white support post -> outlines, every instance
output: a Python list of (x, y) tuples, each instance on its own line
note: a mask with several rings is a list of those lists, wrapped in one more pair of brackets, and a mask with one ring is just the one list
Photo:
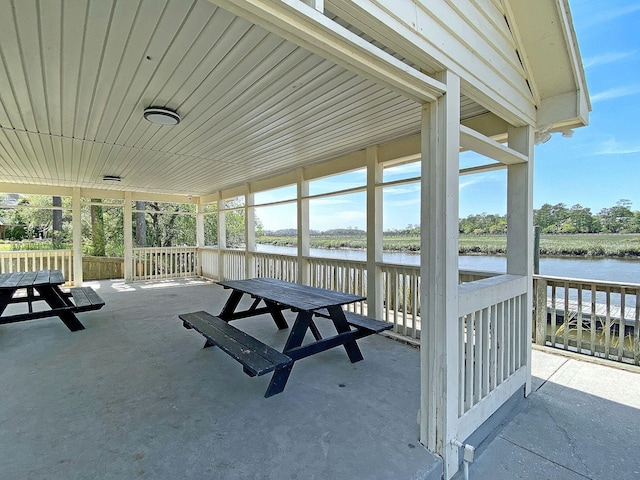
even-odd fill
[[(529, 279), (525, 305), (532, 305), (533, 293), (532, 279), (533, 269), (533, 163), (534, 129), (529, 126), (508, 129), (508, 146), (522, 154), (528, 157), (528, 162), (510, 165), (507, 169), (507, 274), (524, 275)], [(531, 308), (523, 308), (525, 318), (522, 319), (523, 331), (523, 337), (521, 341), (521, 351), (525, 357), (522, 359), (527, 369), (527, 378), (525, 388), (525, 397), (531, 392), (531, 355), (532, 313)]]
[(217, 205), (218, 209), (218, 280), (225, 280), (224, 270), (225, 272), (225, 257), (224, 250), (226, 250), (226, 213), (224, 210), (224, 202), (222, 192), (219, 192)]
[(447, 93), (436, 101), (423, 106), (422, 127), (421, 223), (422, 227), (420, 275), (423, 280), (421, 284), (421, 307), (422, 325), (421, 348), (421, 390), (420, 441), (432, 451), (442, 456), (444, 465), (444, 478), (449, 479), (458, 469), (458, 450), (451, 442), (455, 439), (457, 431), (459, 362), (458, 353), (458, 237), (459, 170), (460, 78), (450, 72), (444, 72), (441, 79), (447, 85)]
[(383, 218), (382, 189), (376, 186), (382, 182), (383, 169), (378, 160), (378, 147), (374, 146), (367, 149), (367, 263), (367, 315), (377, 318), (382, 318), (382, 276), (379, 264), (383, 259)]
[(254, 199), (254, 195), (250, 190), (250, 185), (247, 183), (247, 190), (245, 194), (245, 270), (247, 278), (251, 278), (256, 277), (254, 257), (254, 252), (256, 251), (255, 230), (255, 218)]
[(203, 254), (202, 249), (205, 245), (205, 225), (204, 218), (205, 206), (202, 202), (202, 198), (198, 196), (196, 204), (196, 238), (197, 256), (198, 274), (202, 277), (202, 256)]
[(81, 215), (81, 195), (80, 188), (73, 188), (72, 199), (72, 212), (73, 264), (73, 286), (81, 286), (83, 282), (82, 253), (82, 238)]
[(133, 219), (132, 196), (131, 192), (124, 192), (124, 199), (123, 221), (124, 233), (124, 272), (125, 282), (131, 282), (134, 276), (133, 253)]
[(304, 3), (310, 6), (321, 13), (325, 12), (324, 11), (324, 0), (302, 0), (303, 2)]
[(303, 169), (298, 170), (297, 191), (297, 253), (298, 275), (298, 283), (309, 285), (310, 280), (309, 275), (308, 263), (307, 259), (310, 252), (309, 215), (309, 183), (305, 178)]

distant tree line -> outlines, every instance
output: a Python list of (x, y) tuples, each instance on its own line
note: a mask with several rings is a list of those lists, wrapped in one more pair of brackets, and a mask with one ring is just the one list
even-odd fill
[[(623, 198), (610, 208), (604, 208), (596, 214), (592, 213), (590, 208), (584, 207), (578, 204), (568, 207), (562, 203), (554, 205), (546, 203), (538, 209), (534, 209), (534, 225), (540, 227), (543, 233), (560, 234), (591, 233), (640, 233), (640, 211), (631, 211), (632, 202)], [(459, 232), (465, 234), (506, 234), (506, 215), (496, 215), (480, 214), (467, 216), (459, 221)]]

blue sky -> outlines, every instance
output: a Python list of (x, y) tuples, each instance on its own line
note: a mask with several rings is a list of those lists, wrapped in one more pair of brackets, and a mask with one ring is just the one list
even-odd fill
[[(593, 213), (614, 205), (620, 198), (632, 201), (632, 210), (640, 210), (640, 0), (569, 0), (592, 104), (589, 126), (577, 129), (572, 138), (564, 138), (557, 132), (548, 142), (536, 147), (534, 173), (534, 209), (546, 203), (552, 204), (563, 203), (570, 207), (577, 204), (590, 208)], [(460, 217), (484, 213), (506, 214), (506, 171), (498, 171), (485, 174), (460, 177)], [(311, 229), (325, 230), (331, 228), (365, 227), (365, 213), (361, 196), (353, 195), (348, 198), (330, 197), (312, 203)], [(385, 195), (384, 229), (402, 228), (419, 222), (418, 191), (410, 185), (386, 190)], [(257, 213), (267, 229), (295, 228), (295, 213), (288, 215), (281, 207), (277, 212), (263, 209)], [(317, 182), (317, 188), (324, 191), (362, 185), (364, 173), (357, 172), (349, 176)], [(400, 176), (412, 174), (400, 171), (393, 173)], [(461, 158), (461, 164), (472, 160)]]

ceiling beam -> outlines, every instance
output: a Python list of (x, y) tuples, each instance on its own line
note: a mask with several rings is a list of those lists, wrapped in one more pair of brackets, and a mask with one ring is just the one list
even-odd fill
[(508, 165), (528, 162), (528, 157), (477, 132), (460, 124), (460, 144), (463, 149), (470, 150), (497, 161), (504, 165)]
[(445, 93), (447, 86), (399, 60), (351, 32), (299, 0), (281, 0), (277, 2), (270, 0), (209, 0), (216, 5), (324, 58), (329, 60), (344, 68), (367, 78), (419, 103), (431, 102)]

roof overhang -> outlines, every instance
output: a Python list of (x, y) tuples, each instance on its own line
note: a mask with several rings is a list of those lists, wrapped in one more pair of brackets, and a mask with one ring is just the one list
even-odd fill
[(583, 66), (567, 0), (537, 0), (533, 9), (530, 0), (504, 0), (508, 15), (510, 25), (519, 45), (519, 51), (537, 107), (537, 127), (555, 130), (568, 129), (587, 125), (591, 108)]

